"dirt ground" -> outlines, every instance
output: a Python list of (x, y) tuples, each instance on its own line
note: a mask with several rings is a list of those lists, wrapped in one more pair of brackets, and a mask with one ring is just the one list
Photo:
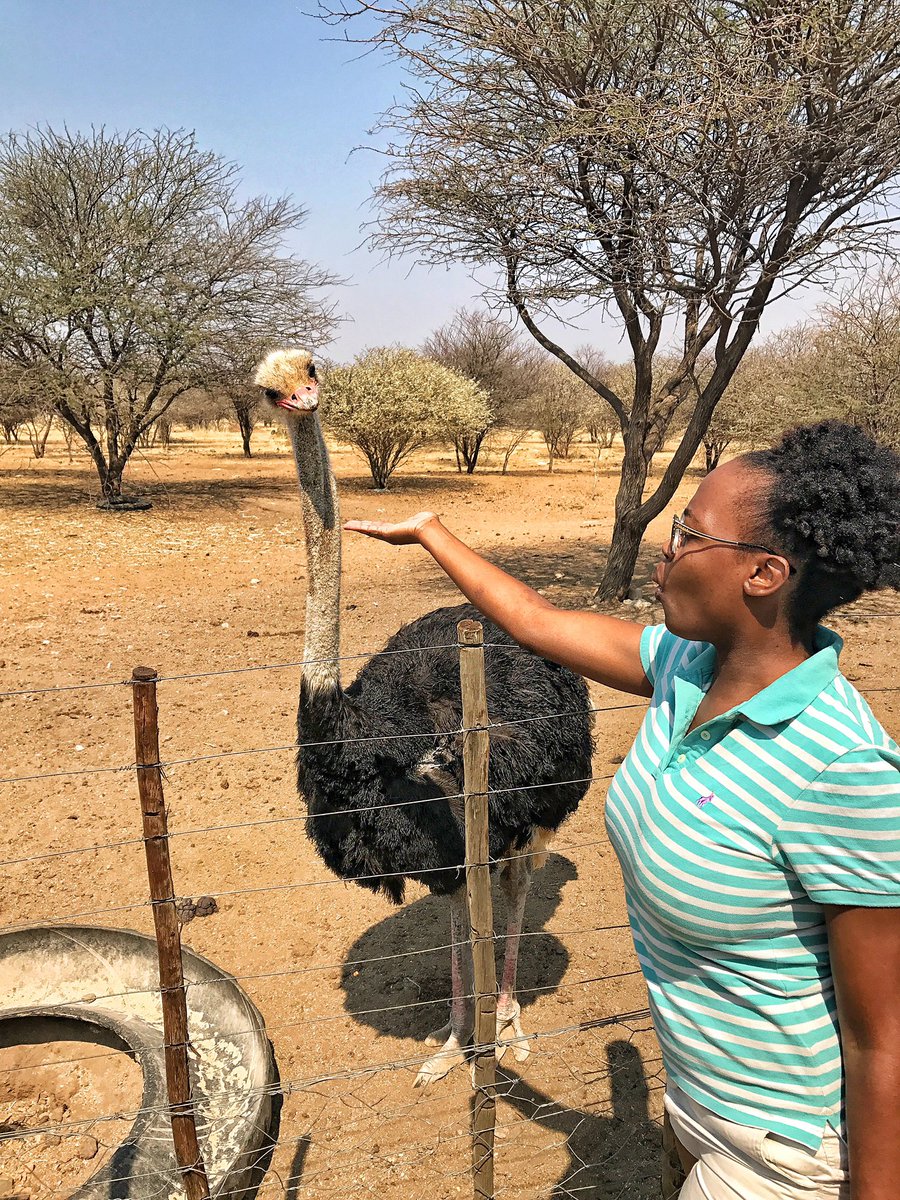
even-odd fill
[[(469, 1076), (461, 1070), (424, 1092), (411, 1087), (427, 1030), (444, 1023), (449, 974), (448, 939), (446, 904), (413, 887), (403, 908), (332, 878), (307, 844), (292, 778), (292, 743), (299, 673), (292, 667), (167, 681), (158, 687), (163, 760), (203, 759), (166, 768), (175, 887), (179, 896), (217, 895), (218, 913), (185, 926), (185, 942), (240, 978), (266, 1019), (282, 1080), (291, 1082), (263, 1198), (469, 1196)], [(70, 463), (60, 442), (37, 462), (26, 447), (0, 448), (0, 520), (2, 527), (0, 674), (2, 691), (125, 680), (139, 663), (171, 676), (291, 663), (302, 657), (305, 566), (292, 461), (282, 438), (260, 428), (253, 461), (242, 459), (235, 433), (178, 434), (171, 448), (136, 457), (128, 481), (153, 499), (151, 511), (114, 516), (95, 510), (96, 477), (82, 458)], [(646, 1001), (627, 929), (620, 877), (601, 822), (605, 783), (642, 719), (634, 705), (598, 713), (594, 786), (564, 830), (531, 895), (519, 973), (524, 1027), (539, 1037), (526, 1064), (503, 1062), (496, 1165), (498, 1197), (646, 1200), (658, 1195), (661, 1075), (654, 1035), (641, 1019), (580, 1033), (570, 1028), (590, 1019), (640, 1010)], [(8, 778), (129, 765), (133, 760), (130, 691), (116, 686), (2, 698), (0, 773), (2, 796), (0, 923), (81, 920), (152, 931), (141, 844), (10, 864), (7, 860), (140, 837), (140, 817), (133, 772), (88, 773), (10, 783)], [(588, 604), (612, 526), (616, 454), (581, 446), (549, 475), (534, 442), (519, 452), (507, 477), (492, 469), (459, 477), (447, 453), (429, 455), (401, 468), (389, 493), (374, 493), (360, 459), (345, 448), (334, 453), (344, 516), (398, 518), (423, 508), (437, 510), (461, 537), (565, 606)], [(7, 1130), (127, 1112), (139, 1106), (140, 1074), (124, 1055), (36, 1067), (91, 1052), (60, 1045), (0, 1052), (0, 1126)], [(345, 537), (342, 651), (362, 655), (378, 649), (399, 625), (459, 597), (425, 554)], [(127, 1126), (99, 1120), (58, 1143), (51, 1134), (0, 1143), (0, 1197), (60, 1198), (96, 1170)], [(897, 597), (868, 597), (833, 622), (848, 641), (841, 665), (895, 736), (900, 726), (896, 691)], [(639, 577), (646, 578), (668, 524), (664, 517), (651, 527)], [(632, 699), (593, 688), (597, 706), (629, 705)], [(629, 610), (643, 622), (662, 619), (652, 606)], [(674, 504), (683, 505), (698, 481), (687, 478)]]

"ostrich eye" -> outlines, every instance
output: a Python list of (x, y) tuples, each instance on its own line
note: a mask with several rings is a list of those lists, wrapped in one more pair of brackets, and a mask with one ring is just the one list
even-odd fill
[(276, 389), (270, 388), (264, 388), (264, 394), (267, 399), (274, 402), (280, 398), (280, 393)]
[(308, 374), (310, 379), (314, 381), (317, 379), (316, 370), (314, 364), (310, 363), (308, 369)]

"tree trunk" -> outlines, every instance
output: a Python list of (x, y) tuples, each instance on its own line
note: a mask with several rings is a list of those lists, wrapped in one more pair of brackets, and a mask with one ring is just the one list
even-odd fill
[(52, 416), (41, 426), (36, 419), (28, 422), (26, 427), (33, 454), (36, 459), (44, 459), (47, 443), (53, 420)]
[(254, 424), (250, 412), (245, 409), (238, 407), (237, 412), (237, 417), (241, 436), (243, 453), (246, 458), (252, 458), (251, 447), (251, 440)]
[(369, 466), (373, 482), (373, 487), (375, 490), (382, 491), (386, 490), (390, 472), (387, 464), (376, 452), (368, 450), (364, 450)]
[(458, 471), (462, 472), (462, 463), (465, 467), (465, 473), (471, 475), (475, 471), (483, 442), (488, 430), (486, 429), (470, 437), (464, 436), (455, 440), (456, 459)]
[(107, 503), (114, 505), (122, 501), (122, 481), (126, 462), (121, 459), (117, 459), (105, 465), (105, 469), (101, 474), (101, 483), (103, 499)]
[(638, 514), (649, 469), (649, 460), (641, 436), (630, 433), (626, 438), (619, 487), (616, 498), (616, 514), (609, 554), (595, 597), (605, 601), (625, 599), (631, 584), (643, 535), (647, 524)]
[(609, 553), (602, 577), (595, 594), (596, 599), (607, 601), (616, 600), (621, 601), (627, 597), (632, 581), (645, 527), (633, 517), (629, 519), (616, 520)]

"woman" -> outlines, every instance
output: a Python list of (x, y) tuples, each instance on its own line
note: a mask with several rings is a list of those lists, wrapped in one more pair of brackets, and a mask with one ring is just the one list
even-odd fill
[(648, 628), (606, 615), (561, 610), (466, 547), (429, 512), (395, 525), (350, 521), (345, 527), (396, 545), (420, 543), (480, 610), (525, 646), (608, 686), (651, 699), (642, 729), (609, 789), (606, 821), (624, 876), (632, 929), (667, 1070), (666, 1105), (688, 1175), (681, 1200), (897, 1200), (900, 1195), (900, 752), (838, 669), (841, 639), (818, 624), (831, 609), (875, 588), (900, 585), (900, 458), (849, 424), (826, 422), (789, 432), (776, 448), (731, 460), (704, 478), (682, 518), (676, 518), (655, 577), (666, 625)]

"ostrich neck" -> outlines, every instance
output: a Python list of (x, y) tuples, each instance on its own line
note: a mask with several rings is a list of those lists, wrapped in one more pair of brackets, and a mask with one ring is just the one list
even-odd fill
[(300, 491), (307, 553), (308, 590), (306, 603), (304, 659), (309, 665), (303, 667), (301, 692), (311, 699), (324, 690), (340, 689), (339, 644), (341, 545), (340, 513), (336, 487), (318, 417), (310, 416), (298, 421), (291, 421), (290, 430)]

